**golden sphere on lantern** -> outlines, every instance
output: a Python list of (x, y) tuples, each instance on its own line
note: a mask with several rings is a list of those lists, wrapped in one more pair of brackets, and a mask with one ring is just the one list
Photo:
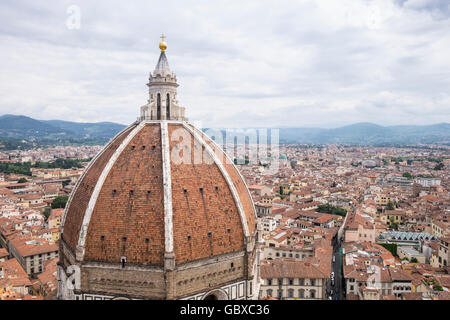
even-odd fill
[(159, 43), (159, 47), (161, 51), (165, 51), (167, 47), (167, 45), (164, 40), (165, 38), (165, 37), (162, 33), (161, 38), (161, 42)]

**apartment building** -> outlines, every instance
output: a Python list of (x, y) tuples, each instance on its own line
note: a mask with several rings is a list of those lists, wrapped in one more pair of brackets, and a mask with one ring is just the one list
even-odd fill
[(10, 253), (20, 264), (27, 274), (33, 277), (37, 274), (43, 272), (43, 262), (58, 257), (58, 244), (42, 239), (27, 239), (18, 237), (10, 240)]
[(319, 264), (315, 265), (306, 262), (289, 259), (282, 259), (269, 262), (260, 266), (260, 271), (262, 283), (260, 291), (260, 298), (267, 297), (274, 297), (281, 300), (296, 300), (300, 299), (311, 300), (315, 300), (328, 299), (327, 294), (328, 280), (330, 275), (325, 272)]

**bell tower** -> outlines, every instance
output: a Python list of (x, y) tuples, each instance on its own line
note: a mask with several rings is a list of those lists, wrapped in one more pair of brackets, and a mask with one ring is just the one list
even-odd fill
[(161, 34), (161, 42), (158, 44), (161, 51), (158, 61), (153, 73), (150, 73), (148, 86), (149, 88), (149, 99), (147, 104), (141, 107), (141, 111), (140, 120), (170, 120), (185, 121), (185, 108), (179, 105), (177, 98), (177, 88), (178, 86), (176, 76), (170, 69), (165, 52), (167, 48), (167, 43), (163, 40), (167, 37)]

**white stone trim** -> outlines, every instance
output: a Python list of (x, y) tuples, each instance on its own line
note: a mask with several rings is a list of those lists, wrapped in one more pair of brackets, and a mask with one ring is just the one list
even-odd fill
[(145, 122), (142, 122), (132, 130), (117, 149), (109, 160), (107, 164), (101, 174), (97, 182), (88, 204), (83, 220), (79, 236), (78, 244), (77, 249), (77, 260), (81, 260), (84, 256), (84, 248), (86, 239), (87, 231), (96, 202), (103, 185), (109, 173), (115, 162), (125, 148), (140, 130), (145, 126)]
[(171, 174), (171, 168), (170, 147), (169, 143), (168, 122), (166, 121), (160, 121), (161, 125), (161, 137), (162, 159), (163, 179), (164, 201), (164, 212), (165, 234), (165, 252), (169, 253), (173, 252), (173, 216), (172, 197)]
[[(181, 298), (180, 300), (201, 300), (209, 293), (218, 290), (224, 291), (227, 295), (228, 296), (228, 300), (244, 300), (246, 299), (245, 288), (246, 284), (246, 280), (242, 280), (240, 281), (234, 282), (229, 284), (202, 292), (196, 294)], [(238, 287), (240, 286), (243, 285), (244, 287), (244, 294), (240, 296), (239, 295), (239, 291)]]
[(63, 234), (65, 220), (72, 201), (72, 199), (79, 185), (89, 170), (100, 156), (104, 153), (107, 148), (119, 137), (123, 134), (127, 132), (135, 125), (136, 125), (136, 122), (125, 128), (117, 134), (105, 145), (101, 151), (96, 154), (85, 169), (82, 174), (77, 181), (70, 195), (63, 214), (61, 222), (60, 233)]
[(205, 147), (205, 149), (212, 158), (224, 177), (231, 191), (239, 212), (244, 231), (244, 234), (247, 238), (250, 234), (249, 233), (248, 225), (243, 208), (243, 207), (236, 189), (229, 175), (224, 166), (215, 153), (202, 137), (194, 129), (190, 128), (190, 126), (183, 122), (183, 127), (187, 129), (201, 145)]

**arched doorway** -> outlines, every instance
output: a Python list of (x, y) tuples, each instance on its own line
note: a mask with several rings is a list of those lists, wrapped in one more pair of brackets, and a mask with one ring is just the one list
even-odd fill
[(229, 299), (227, 294), (224, 290), (220, 289), (215, 289), (217, 290), (213, 290), (205, 294), (202, 300), (227, 300)]

